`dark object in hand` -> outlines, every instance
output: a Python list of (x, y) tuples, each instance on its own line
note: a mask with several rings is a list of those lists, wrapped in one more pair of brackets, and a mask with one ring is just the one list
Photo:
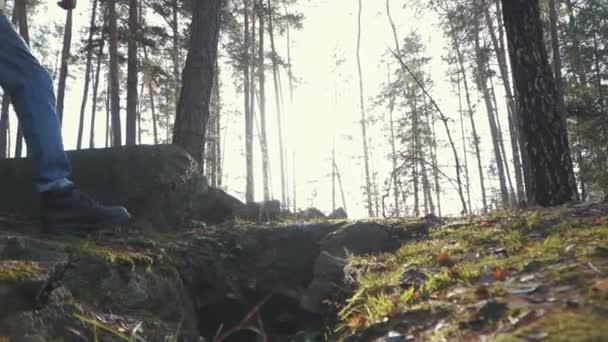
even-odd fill
[(58, 5), (62, 8), (66, 10), (71, 10), (75, 8), (76, 6), (76, 0), (62, 0), (58, 2)]

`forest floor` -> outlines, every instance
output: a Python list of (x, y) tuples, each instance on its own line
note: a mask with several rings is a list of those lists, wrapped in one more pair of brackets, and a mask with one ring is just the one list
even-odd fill
[(486, 217), (478, 217), (431, 228), (426, 236), (406, 243), (397, 251), (376, 256), (352, 257), (347, 268), (356, 284), (354, 292), (338, 306), (339, 311), (338, 338), (351, 341), (608, 341), (608, 205), (579, 205), (559, 208), (496, 212)]
[[(199, 341), (202, 335), (209, 341), (373, 341), (386, 342), (409, 341), (608, 341), (608, 204), (582, 204), (553, 208), (493, 212), (489, 216), (439, 220), (391, 219), (385, 220), (296, 222), (290, 221), (258, 224), (235, 221), (216, 226), (200, 224), (182, 230), (161, 233), (119, 232), (86, 238), (39, 236), (35, 222), (4, 216), (0, 217), (0, 341), (174, 341), (178, 334), (182, 341)], [(324, 311), (309, 311), (310, 306), (303, 305), (304, 298), (321, 299), (311, 304), (325, 302)], [(16, 312), (3, 321), (2, 314), (9, 306)]]

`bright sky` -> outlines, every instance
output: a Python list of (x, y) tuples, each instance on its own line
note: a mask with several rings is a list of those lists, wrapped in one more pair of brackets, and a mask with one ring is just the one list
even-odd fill
[[(362, 159), (362, 147), (358, 99), (359, 95), (355, 54), (357, 25), (357, 0), (312, 0), (300, 2), (299, 8), (305, 15), (304, 30), (292, 32), (292, 56), (295, 74), (299, 78), (292, 105), (289, 100), (286, 74), (282, 75), (286, 108), (284, 114), (289, 176), (289, 184), (293, 187), (294, 152), (298, 207), (314, 206), (326, 212), (331, 211), (331, 151), (334, 144), (345, 190), (347, 208), (351, 217), (365, 217), (366, 212), (362, 187), (365, 181)], [(458, 98), (446, 75), (447, 66), (442, 60), (447, 44), (438, 26), (438, 17), (429, 13), (416, 13), (401, 0), (391, 0), (392, 11), (401, 39), (414, 29), (422, 36), (431, 60), (428, 71), (435, 83), (431, 93), (444, 111), (453, 118), (458, 118)], [(364, 90), (368, 115), (384, 118), (384, 108), (373, 108), (371, 104), (387, 74), (387, 49), (393, 47), (392, 35), (385, 11), (385, 1), (363, 0), (363, 25), (361, 53), (365, 86)], [(244, 133), (244, 120), (242, 114), (242, 94), (235, 93), (231, 70), (222, 62), (222, 96), (225, 112), (222, 124), (225, 142), (224, 184), (229, 192), (242, 199), (245, 186)], [(82, 71), (73, 68), (69, 71), (74, 77), (69, 80), (64, 127), (65, 146), (69, 149), (75, 148), (78, 116), (82, 90)], [(382, 187), (391, 170), (391, 164), (388, 160), (389, 146), (382, 129), (387, 121), (383, 120), (369, 129), (373, 169), (378, 175), (378, 184)], [(267, 90), (269, 146), (271, 157), (271, 178), (274, 198), (280, 198), (280, 177), (277, 132), (272, 84), (269, 80)], [(454, 188), (445, 179), (442, 183), (445, 190), (443, 201), (444, 214), (457, 214), (461, 209)], [(485, 165), (491, 162), (486, 113), (482, 109), (478, 115)], [(33, 21), (39, 24), (46, 20), (63, 24), (65, 13), (53, 4)], [(446, 147), (439, 150), (439, 162), (445, 172), (454, 178), (453, 156)], [(81, 29), (88, 24), (87, 11), (81, 7), (75, 13), (74, 42), (78, 41)], [(261, 166), (258, 152), (256, 159), (256, 200), (262, 200)], [(474, 202), (480, 205), (477, 182), (478, 176), (470, 165)], [(286, 54), (286, 38), (277, 38), (279, 53)], [(451, 129), (460, 143), (459, 122), (451, 122)], [(104, 127), (105, 113), (98, 113), (97, 127)], [(103, 146), (103, 130), (97, 133), (97, 146)], [(53, 64), (55, 55), (40, 56), (49, 64)], [(437, 133), (446, 143), (443, 127), (437, 125)], [(502, 109), (501, 119), (505, 131), (507, 122)], [(336, 57), (346, 61), (336, 69)], [(472, 101), (481, 104), (476, 93)], [(146, 142), (152, 142), (152, 137), (146, 137)], [(337, 201), (340, 207), (341, 200), (338, 194)], [(469, 164), (474, 160), (469, 154)]]

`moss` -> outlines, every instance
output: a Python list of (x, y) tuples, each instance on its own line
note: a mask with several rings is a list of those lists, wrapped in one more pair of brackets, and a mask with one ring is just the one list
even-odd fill
[(30, 261), (10, 261), (0, 261), (0, 282), (15, 282), (30, 278), (35, 277), (41, 273), (42, 269), (38, 263)]
[(607, 319), (599, 315), (591, 314), (587, 313), (581, 314), (560, 311), (552, 313), (536, 322), (507, 335), (501, 335), (494, 339), (493, 342), (512, 342), (521, 341), (526, 335), (537, 334), (547, 334), (543, 341), (552, 342), (556, 342), (577, 341), (581, 342), (604, 341), (608, 338), (608, 324), (606, 324)]
[(149, 271), (153, 264), (153, 259), (149, 256), (140, 252), (133, 252), (115, 249), (115, 248), (104, 247), (89, 243), (85, 243), (75, 248), (75, 254), (80, 254), (89, 255), (106, 261), (111, 263), (124, 264), (129, 265), (133, 271), (137, 266), (144, 266)]

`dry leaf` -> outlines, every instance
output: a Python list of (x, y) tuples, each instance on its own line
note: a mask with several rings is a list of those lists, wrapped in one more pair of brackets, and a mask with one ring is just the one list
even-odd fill
[(507, 269), (500, 267), (496, 267), (493, 272), (494, 279), (500, 281), (504, 281), (506, 278), (508, 271)]
[(597, 291), (604, 293), (608, 293), (608, 279), (602, 279), (597, 281), (596, 281), (592, 288)]

